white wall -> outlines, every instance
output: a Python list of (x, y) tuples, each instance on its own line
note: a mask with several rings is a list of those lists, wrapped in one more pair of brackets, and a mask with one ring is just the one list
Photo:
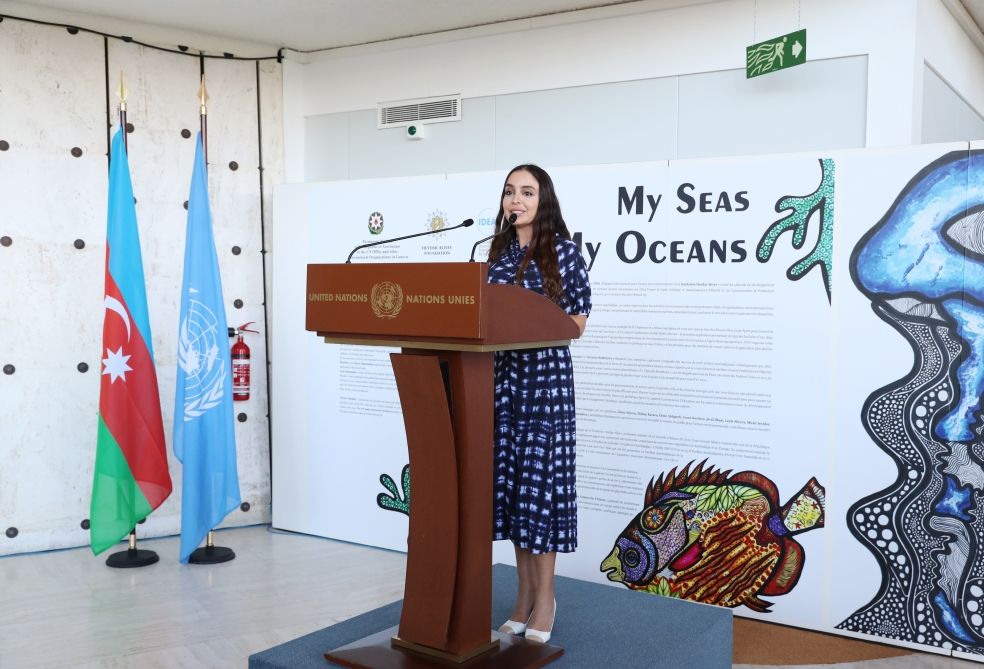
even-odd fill
[(853, 56), (809, 62), (798, 68), (748, 80), (743, 70), (729, 70), (462, 99), (461, 121), (428, 125), (426, 141), (407, 141), (403, 127), (378, 129), (375, 109), (315, 115), (305, 118), (305, 180), (316, 181), (507, 169), (522, 162), (537, 162), (553, 166), (628, 162), (864, 147), (867, 76), (867, 56)]
[[(984, 55), (940, 0), (919, 0), (917, 20), (918, 29), (916, 63), (922, 70), (915, 98), (920, 102), (915, 109), (914, 125), (917, 141), (930, 142), (984, 137)], [(984, 38), (977, 43), (984, 44)]]
[[(918, 0), (826, 0), (786, 1), (725, 0), (666, 10), (649, 1), (337, 50), (309, 55), (306, 62), (285, 64), (285, 138), (288, 182), (305, 180), (304, 121), (310, 116), (374, 108), (380, 102), (459, 92), (465, 99), (571, 87), (743, 69), (746, 45), (805, 26), (808, 31), (808, 61), (867, 55), (867, 80), (865, 146), (899, 145), (918, 141), (916, 85), (923, 74), (916, 52)], [(720, 114), (727, 115), (727, 96), (722, 96)], [(790, 79), (800, 76), (789, 70)]]
[[(82, 522), (88, 518), (95, 449), (101, 355), (107, 195), (107, 88), (114, 92), (124, 69), (129, 93), (129, 160), (135, 192), (152, 332), (169, 454), (175, 385), (178, 312), (188, 194), (198, 119), (199, 58), (159, 51), (83, 32), (71, 36), (66, 30), (7, 18), (0, 23), (0, 79), (3, 83), (0, 136), (10, 147), (0, 153), (0, 200), (6, 205), (0, 235), (11, 238), (10, 246), (0, 246), (0, 365), (14, 365), (14, 374), (0, 374), (0, 532), (16, 527), (16, 536), (0, 535), (0, 554), (85, 545), (90, 540)], [(271, 188), (282, 172), (280, 67), (276, 62), (206, 59), (209, 96), (209, 179), (217, 248), (230, 326), (255, 320), (263, 331), (265, 297), (262, 271), (259, 119), (264, 120), (265, 220), (270, 222)], [(262, 336), (252, 338), (253, 392), (250, 401), (235, 404), (246, 420), (236, 423), (241, 493), (251, 509), (231, 513), (227, 525), (269, 522), (270, 498), (265, 344)], [(137, 532), (142, 537), (176, 534), (180, 527), (181, 467), (171, 456), (170, 465), (176, 491)]]
[(984, 138), (984, 116), (978, 113), (944, 80), (931, 68), (927, 64), (924, 70), (923, 85), (923, 100), (921, 120), (921, 139), (923, 143), (954, 141), (957, 137)]

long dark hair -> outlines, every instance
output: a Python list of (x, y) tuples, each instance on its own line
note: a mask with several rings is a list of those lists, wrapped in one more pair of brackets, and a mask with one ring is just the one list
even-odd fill
[[(495, 225), (496, 232), (503, 230), (508, 224), (502, 204), (503, 195), (510, 176), (518, 171), (526, 171), (537, 181), (539, 197), (536, 216), (532, 224), (532, 237), (516, 273), (515, 282), (519, 285), (530, 261), (534, 260), (542, 275), (544, 294), (559, 305), (564, 297), (558, 265), (556, 246), (556, 238), (570, 239), (571, 235), (562, 216), (560, 206), (552, 180), (546, 171), (534, 164), (521, 164), (509, 171), (500, 192), (499, 207)], [(508, 232), (495, 238), (490, 247), (488, 260), (490, 264), (496, 262), (503, 254), (509, 245), (517, 236), (515, 228), (510, 226)]]

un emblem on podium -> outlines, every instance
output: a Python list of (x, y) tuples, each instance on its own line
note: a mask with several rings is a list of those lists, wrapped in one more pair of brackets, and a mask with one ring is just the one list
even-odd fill
[(401, 311), (403, 304), (403, 292), (401, 286), (392, 282), (387, 281), (374, 284), (371, 293), (371, 303), (372, 309), (375, 315), (380, 318), (395, 318)]

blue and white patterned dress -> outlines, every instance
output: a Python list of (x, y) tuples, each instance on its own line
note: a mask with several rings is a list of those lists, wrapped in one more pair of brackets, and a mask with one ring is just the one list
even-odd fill
[[(509, 539), (518, 546), (534, 553), (573, 552), (577, 545), (577, 514), (575, 460), (576, 433), (573, 370), (569, 348), (565, 347), (496, 352), (495, 357), (494, 508), (494, 540)], [(560, 305), (567, 313), (587, 315), (591, 309), (591, 294), (587, 267), (577, 246), (571, 241), (558, 238), (556, 244), (564, 301)], [(525, 250), (514, 239), (503, 254), (489, 269), (489, 283), (513, 284)], [(532, 260), (527, 266), (521, 285), (540, 294), (544, 293), (541, 272)]]

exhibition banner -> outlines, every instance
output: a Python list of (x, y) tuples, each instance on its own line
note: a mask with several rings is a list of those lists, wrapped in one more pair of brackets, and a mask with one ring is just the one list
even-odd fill
[[(977, 555), (983, 529), (976, 509), (984, 479), (980, 408), (984, 377), (984, 152), (965, 143), (808, 154), (550, 168), (566, 222), (589, 267), (594, 305), (584, 336), (572, 344), (577, 404), (578, 549), (557, 559), (558, 574), (731, 608), (738, 614), (797, 626), (975, 655), (984, 652), (984, 561)], [(386, 349), (329, 345), (303, 329), (304, 266), (343, 260), (359, 244), (431, 230), (437, 234), (362, 249), (351, 260), (358, 263), (467, 261), (476, 240), (491, 234), (505, 172), (292, 185), (277, 191), (274, 352), (284, 371), (273, 379), (283, 390), (274, 437), (274, 523), (276, 527), (404, 551), (410, 500), (402, 417)], [(512, 562), (512, 546), (498, 542), (495, 561)], [(444, 232), (469, 217), (477, 225)]]

